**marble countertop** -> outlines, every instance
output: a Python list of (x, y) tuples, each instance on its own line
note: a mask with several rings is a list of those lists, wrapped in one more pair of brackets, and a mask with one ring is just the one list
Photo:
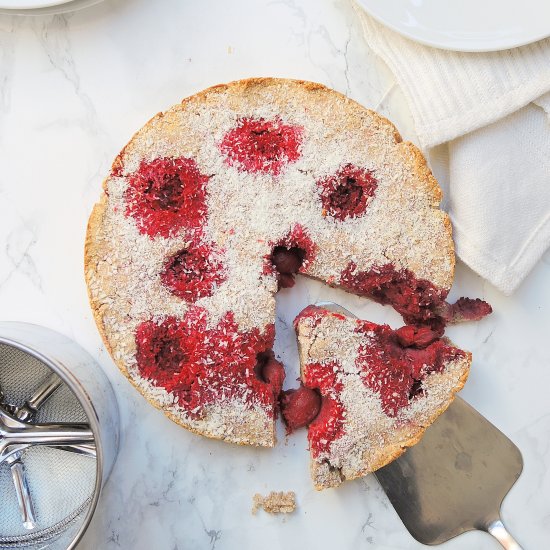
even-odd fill
[[(284, 76), (319, 81), (390, 117), (407, 139), (415, 139), (407, 105), (387, 68), (368, 50), (350, 0), (154, 0), (110, 0), (74, 14), (33, 18), (0, 16), (0, 319), (39, 323), (71, 336), (95, 356), (109, 376), (118, 396), (123, 424), (119, 457), (91, 525), (79, 548), (92, 550), (289, 548), (324, 549), (411, 549), (423, 547), (408, 534), (373, 476), (324, 492), (315, 492), (309, 479), (305, 432), (286, 438), (280, 426), (280, 442), (273, 451), (241, 448), (197, 437), (173, 424), (135, 392), (119, 373), (103, 347), (89, 309), (83, 275), (83, 244), (87, 219), (114, 156), (138, 128), (155, 113), (210, 85), (249, 76)], [(502, 518), (526, 549), (547, 548), (550, 540), (550, 380), (550, 255), (549, 251), (513, 297), (504, 296), (460, 264), (452, 295), (480, 296), (492, 303), (495, 313), (480, 323), (450, 328), (448, 333), (456, 343), (474, 353), (474, 365), (462, 396), (518, 444), (525, 461), (524, 472), (503, 503)], [(277, 351), (289, 368), (288, 381), (297, 377), (296, 349), (290, 321), (302, 307), (321, 298), (338, 300), (361, 316), (398, 324), (397, 316), (385, 308), (302, 279), (296, 287), (278, 294)], [(252, 495), (273, 490), (295, 490), (299, 509), (290, 516), (251, 515)], [(484, 533), (468, 533), (442, 546), (447, 550), (498, 548), (498, 544)]]

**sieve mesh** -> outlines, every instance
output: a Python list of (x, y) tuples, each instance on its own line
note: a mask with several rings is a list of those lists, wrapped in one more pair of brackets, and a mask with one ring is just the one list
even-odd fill
[[(23, 527), (9, 466), (5, 463), (0, 464), (0, 548), (18, 548), (51, 539), (63, 531), (76, 520), (83, 519), (91, 501), (96, 481), (96, 459), (54, 448), (34, 446), (24, 451), (22, 457), (36, 516), (37, 527), (30, 532)], [(4, 394), (4, 401), (21, 407), (51, 371), (45, 364), (25, 352), (5, 344), (0, 344), (0, 387)], [(67, 385), (63, 384), (38, 411), (35, 422), (86, 422), (87, 418), (82, 406)]]

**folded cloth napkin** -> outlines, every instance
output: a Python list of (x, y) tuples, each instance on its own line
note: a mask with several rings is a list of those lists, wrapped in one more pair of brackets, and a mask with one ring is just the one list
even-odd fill
[[(533, 267), (550, 244), (550, 60), (550, 38), (533, 44), (500, 52), (468, 53), (445, 51), (418, 44), (383, 26), (356, 5), (369, 45), (387, 64), (408, 101), (420, 144), (430, 159), (446, 195), (444, 205), (452, 220), (457, 254), (466, 264), (507, 294), (512, 293)], [(442, 167), (442, 151), (445, 159)]]

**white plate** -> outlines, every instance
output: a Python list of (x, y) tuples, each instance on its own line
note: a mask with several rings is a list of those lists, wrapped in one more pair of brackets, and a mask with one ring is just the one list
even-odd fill
[(13, 0), (9, 1), (5, 0), (0, 0), (0, 14), (27, 15), (44, 15), (68, 12), (78, 10), (98, 3), (104, 0)]
[(415, 41), (438, 48), (461, 51), (495, 51), (524, 45), (550, 36), (550, 0), (357, 0), (362, 7), (379, 21), (399, 33)]
[(24, 10), (31, 9), (38, 9), (46, 7), (55, 6), (65, 3), (69, 2), (71, 0), (4, 0), (0, 0), (0, 8), (3, 9)]

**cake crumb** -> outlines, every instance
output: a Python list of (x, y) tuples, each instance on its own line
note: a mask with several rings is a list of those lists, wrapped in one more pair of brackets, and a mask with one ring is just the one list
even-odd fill
[(277, 492), (273, 491), (264, 497), (257, 493), (253, 496), (253, 503), (252, 514), (255, 514), (261, 507), (266, 512), (270, 514), (291, 513), (295, 511), (296, 507), (296, 500), (294, 491), (284, 492)]

